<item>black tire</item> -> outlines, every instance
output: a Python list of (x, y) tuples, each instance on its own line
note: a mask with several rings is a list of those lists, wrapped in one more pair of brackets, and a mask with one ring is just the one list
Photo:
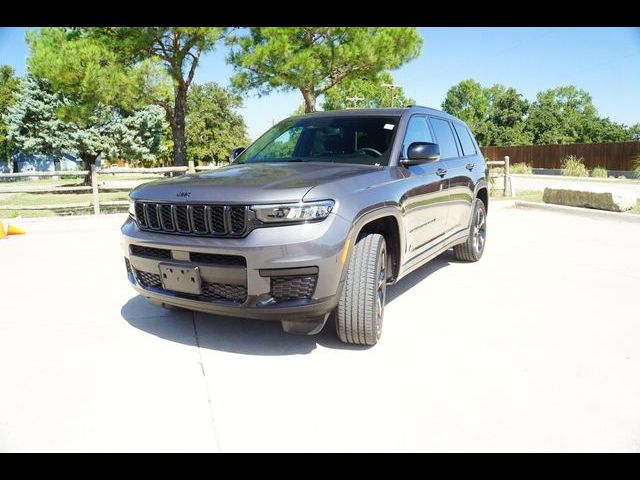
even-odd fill
[(486, 209), (484, 204), (481, 199), (476, 199), (470, 220), (469, 235), (465, 243), (454, 246), (454, 255), (458, 260), (472, 262), (478, 261), (482, 257), (486, 243)]
[(386, 245), (384, 237), (379, 234), (370, 234), (361, 238), (354, 246), (349, 263), (344, 287), (335, 314), (337, 335), (342, 342), (363, 345), (375, 345), (380, 337), (381, 333), (386, 293), (387, 265)]

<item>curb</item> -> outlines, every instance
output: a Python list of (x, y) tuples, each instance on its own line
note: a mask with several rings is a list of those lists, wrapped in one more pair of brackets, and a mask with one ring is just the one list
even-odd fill
[(614, 212), (585, 208), (534, 202), (522, 201), (516, 200), (514, 203), (515, 208), (526, 209), (535, 209), (582, 216), (597, 219), (602, 219), (627, 222), (630, 223), (640, 224), (640, 215), (636, 214), (620, 212)]

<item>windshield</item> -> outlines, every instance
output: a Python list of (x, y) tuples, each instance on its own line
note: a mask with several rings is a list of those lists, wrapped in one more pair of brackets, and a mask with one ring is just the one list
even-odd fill
[(390, 152), (399, 117), (349, 116), (312, 116), (287, 119), (273, 127), (243, 152), (234, 163), (287, 162), (325, 162), (377, 165), (388, 166)]

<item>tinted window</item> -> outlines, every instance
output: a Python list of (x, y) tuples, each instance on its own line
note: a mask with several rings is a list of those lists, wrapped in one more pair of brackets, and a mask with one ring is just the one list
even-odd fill
[(403, 157), (406, 158), (406, 151), (411, 144), (415, 142), (433, 142), (433, 138), (426, 121), (426, 117), (415, 116), (410, 119), (404, 141), (403, 146)]
[(440, 147), (441, 159), (449, 158), (458, 156), (458, 152), (453, 132), (448, 121), (435, 118), (429, 118), (432, 126), (438, 143)]
[(476, 149), (470, 133), (467, 128), (460, 124), (454, 122), (453, 125), (460, 140), (463, 152), (463, 155), (472, 155), (476, 153)]
[(388, 165), (390, 151), (399, 117), (349, 116), (310, 116), (287, 119), (272, 128), (244, 151), (234, 163), (274, 162), (294, 161), (299, 162), (324, 162), (351, 163), (375, 165)]

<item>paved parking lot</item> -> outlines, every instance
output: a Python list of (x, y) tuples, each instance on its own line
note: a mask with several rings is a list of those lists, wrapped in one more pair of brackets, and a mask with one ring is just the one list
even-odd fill
[(315, 338), (284, 335), (278, 323), (169, 312), (148, 304), (128, 286), (118, 240), (123, 215), (16, 222), (29, 234), (0, 241), (0, 451), (545, 451), (640, 451), (640, 225), (494, 205), (489, 210), (488, 244), (483, 260), (475, 264), (458, 263), (448, 252), (390, 289), (382, 339), (374, 349), (347, 347), (336, 341), (331, 325)]

